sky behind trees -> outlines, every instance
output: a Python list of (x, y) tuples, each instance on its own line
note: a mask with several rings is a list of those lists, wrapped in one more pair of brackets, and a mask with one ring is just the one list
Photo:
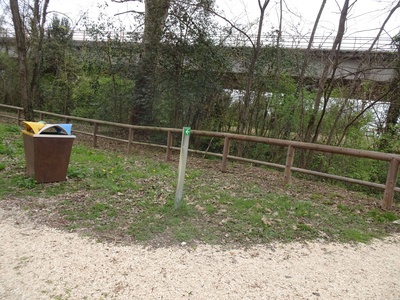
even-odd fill
[[(393, 0), (358, 0), (352, 8), (347, 28), (346, 35), (354, 37), (374, 37), (384, 21), (390, 10), (397, 2)], [(76, 23), (83, 14), (87, 13), (91, 19), (96, 20), (100, 10), (110, 16), (130, 10), (141, 11), (145, 10), (141, 2), (114, 3), (110, 0), (92, 0), (88, 1), (72, 0), (67, 1), (61, 0), (50, 0), (49, 11), (55, 11), (65, 13), (72, 21), (72, 23)], [(319, 10), (322, 0), (305, 0), (301, 1), (291, 0), (286, 0), (283, 7), (284, 15), (284, 34), (306, 34), (311, 31), (312, 26)], [(245, 26), (250, 24), (254, 24), (254, 31), (256, 27), (255, 21), (259, 16), (258, 0), (216, 0), (217, 9), (224, 15), (235, 23)], [(339, 13), (343, 0), (328, 0), (317, 33), (325, 36), (330, 34), (336, 30), (339, 18)], [(278, 23), (277, 19), (279, 14), (279, 0), (271, 0), (267, 9), (266, 30), (273, 30)], [(397, 35), (400, 30), (400, 25), (395, 21), (400, 19), (399, 13), (395, 14), (387, 25), (384, 33), (387, 37)], [(121, 14), (114, 19), (127, 27), (135, 22), (131, 14)]]

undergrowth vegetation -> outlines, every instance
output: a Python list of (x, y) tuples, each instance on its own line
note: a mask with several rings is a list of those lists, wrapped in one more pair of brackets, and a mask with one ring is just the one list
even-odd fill
[(68, 181), (38, 185), (32, 178), (25, 178), (25, 158), (19, 126), (0, 125), (0, 207), (18, 207), (26, 211), (33, 220), (51, 226), (88, 235), (102, 241), (126, 243), (137, 242), (155, 246), (165, 246), (180, 243), (204, 243), (228, 245), (246, 245), (277, 241), (284, 242), (308, 240), (351, 242), (367, 242), (374, 238), (381, 238), (400, 230), (400, 226), (392, 222), (400, 218), (400, 211), (398, 202), (392, 211), (384, 211), (379, 208), (380, 198), (350, 191), (324, 183), (297, 179), (289, 186), (282, 186), (282, 173), (242, 164), (231, 164), (227, 173), (220, 173), (218, 162), (190, 156), (185, 179), (183, 205), (180, 209), (174, 209), (174, 203), (178, 165), (177, 158), (172, 162), (163, 162), (163, 155), (151, 149), (135, 149), (134, 154), (130, 156), (114, 151), (89, 148), (77, 139), (74, 143), (68, 173)]

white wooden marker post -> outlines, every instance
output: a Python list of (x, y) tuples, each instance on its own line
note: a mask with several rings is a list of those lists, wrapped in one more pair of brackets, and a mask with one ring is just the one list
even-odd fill
[(179, 167), (178, 180), (176, 192), (175, 204), (175, 208), (180, 208), (182, 201), (183, 187), (184, 183), (186, 166), (188, 150), (190, 133), (191, 129), (190, 127), (184, 127), (183, 129), (181, 147), (180, 154)]

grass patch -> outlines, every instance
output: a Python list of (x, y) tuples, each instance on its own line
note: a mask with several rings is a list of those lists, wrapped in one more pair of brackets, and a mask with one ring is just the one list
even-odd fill
[[(367, 242), (376, 237), (382, 237), (400, 230), (398, 225), (391, 223), (400, 218), (398, 203), (394, 211), (382, 211), (370, 202), (361, 194), (348, 194), (347, 190), (329, 191), (329, 186), (321, 183), (321, 189), (308, 187), (309, 182), (302, 180), (302, 188), (284, 187), (281, 181), (274, 181), (272, 171), (259, 168), (246, 169), (224, 174), (214, 167), (218, 162), (211, 161), (207, 167), (202, 167), (202, 160), (195, 161), (190, 157), (185, 180), (183, 204), (179, 210), (174, 208), (178, 164), (163, 162), (163, 155), (147, 151), (146, 155), (136, 154), (128, 156), (112, 152), (89, 148), (75, 140), (68, 171), (68, 181), (46, 184), (36, 184), (33, 179), (24, 177), (24, 154), (20, 130), (17, 126), (0, 125), (1, 146), (0, 151), (0, 205), (16, 205), (26, 210), (38, 220), (69, 231), (79, 231), (101, 240), (127, 242), (134, 241), (157, 246), (186, 242), (191, 243), (203, 242), (214, 244), (245, 245), (275, 241), (288, 242), (295, 240), (317, 240), (348, 242)], [(232, 170), (241, 166), (232, 164)]]

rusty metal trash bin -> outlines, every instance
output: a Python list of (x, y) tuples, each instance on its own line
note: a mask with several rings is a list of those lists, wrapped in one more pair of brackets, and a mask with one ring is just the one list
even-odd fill
[(44, 183), (66, 181), (69, 162), (73, 143), (75, 136), (71, 134), (71, 124), (48, 124), (36, 122), (24, 122), (26, 129), (22, 131), (26, 164), (26, 176), (34, 178), (37, 183)]

